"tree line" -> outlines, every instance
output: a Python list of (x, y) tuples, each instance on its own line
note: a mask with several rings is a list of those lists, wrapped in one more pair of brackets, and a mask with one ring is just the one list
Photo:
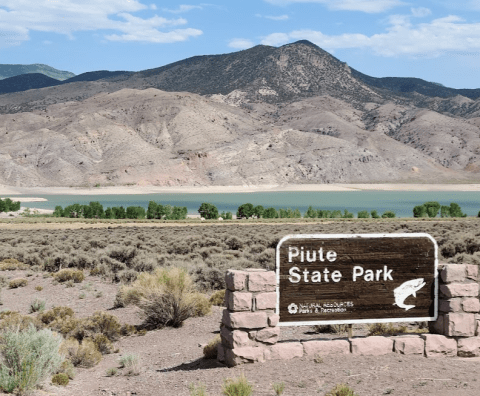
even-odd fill
[(3, 212), (17, 211), (20, 210), (20, 205), (21, 205), (20, 201), (13, 201), (9, 198), (5, 198), (4, 200), (0, 199), (0, 213)]

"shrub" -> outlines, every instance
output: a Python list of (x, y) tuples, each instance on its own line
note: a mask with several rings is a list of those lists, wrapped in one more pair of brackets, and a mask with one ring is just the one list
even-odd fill
[(208, 203), (202, 203), (198, 210), (198, 212), (201, 216), (202, 217), (206, 219), (216, 219), (219, 217), (217, 208), (215, 205)]
[(371, 213), (371, 217), (374, 218), (380, 218), (380, 216), (378, 214), (376, 210), (372, 210)]
[(370, 215), (368, 211), (367, 210), (363, 210), (363, 211), (358, 212), (357, 217), (360, 218), (370, 218)]
[(58, 373), (53, 376), (51, 380), (52, 384), (63, 386), (64, 386), (68, 385), (69, 381), (69, 378), (67, 374), (65, 373)]
[(60, 344), (62, 340), (60, 336), (47, 329), (38, 331), (33, 325), (24, 330), (7, 330), (3, 332), (0, 339), (1, 343), (1, 349), (2, 363), (0, 369), (0, 388), (4, 391), (22, 393), (33, 389), (39, 384), (54, 373), (60, 365), (62, 361), (62, 357), (59, 353)]
[(442, 205), (440, 209), (440, 214), (442, 218), (446, 217), (450, 217), (450, 207), (448, 206)]
[(36, 286), (35, 289), (37, 291), (42, 291), (43, 289), (43, 287), (41, 286)]
[(0, 330), (15, 330), (17, 329), (21, 331), (28, 329), (32, 325), (38, 330), (43, 328), (41, 323), (35, 318), (28, 316), (21, 315), (17, 312), (5, 311), (0, 313)]
[(17, 288), (26, 286), (28, 283), (28, 281), (26, 279), (22, 278), (16, 278), (18, 279), (14, 279), (9, 282), (9, 288)]
[(114, 347), (112, 343), (108, 338), (108, 337), (103, 334), (95, 334), (93, 338), (93, 341), (95, 345), (97, 350), (102, 354), (109, 354), (113, 353), (114, 349)]
[(387, 211), (382, 214), (382, 218), (395, 218), (396, 216), (394, 212), (392, 211)]
[(212, 305), (219, 306), (224, 306), (225, 304), (225, 296), (226, 290), (224, 289), (220, 290), (219, 290), (212, 294), (212, 295), (209, 300), (209, 301)]
[(311, 206), (310, 205), (304, 215), (304, 218), (316, 218), (317, 216), (317, 211)]
[(75, 316), (73, 310), (69, 307), (59, 306), (61, 307), (55, 307), (38, 315), (38, 319), (43, 323), (47, 325), (51, 323), (56, 320), (61, 320)]
[(428, 217), (432, 218), (436, 217), (439, 212), (440, 208), (441, 205), (438, 202), (434, 201), (430, 201), (423, 204), (423, 205), (425, 208)]
[(137, 356), (133, 354), (122, 356), (119, 361), (121, 368), (125, 368), (124, 375), (131, 376), (135, 375), (139, 375), (139, 360)]
[(72, 280), (73, 282), (77, 283), (81, 283), (84, 279), (85, 277), (83, 271), (69, 268), (66, 268), (61, 270), (54, 274), (54, 278), (59, 282), (64, 282)]
[(222, 391), (223, 395), (228, 396), (249, 396), (253, 393), (253, 388), (246, 378), (242, 372), (239, 378), (235, 379), (226, 379), (223, 384)]
[(190, 396), (207, 396), (206, 392), (205, 385), (201, 383), (197, 386), (195, 384), (191, 383), (189, 386)]
[(70, 338), (62, 343), (60, 348), (60, 352), (70, 360), (75, 367), (91, 368), (100, 362), (102, 355), (96, 348), (95, 344), (92, 340), (86, 339), (80, 344), (79, 341), (73, 338)]
[(118, 369), (114, 367), (107, 369), (106, 374), (106, 376), (110, 377), (113, 376), (117, 375), (118, 371)]
[(152, 274), (142, 273), (134, 283), (131, 288), (138, 290), (141, 297), (137, 304), (143, 311), (143, 315), (145, 319), (144, 325), (149, 328), (157, 328), (165, 326), (180, 327), (187, 318), (201, 315), (206, 313), (206, 306), (210, 305), (205, 297), (201, 298), (199, 294), (194, 291), (193, 282), (191, 278), (185, 270), (177, 268), (164, 269), (159, 268)]
[(67, 360), (64, 360), (60, 366), (57, 371), (57, 375), (59, 373), (65, 373), (68, 377), (68, 378), (72, 380), (75, 378), (76, 374), (74, 367), (74, 366), (70, 360), (66, 359)]
[(45, 308), (45, 306), (46, 302), (43, 300), (35, 299), (30, 305), (30, 313), (38, 312), (42, 312)]
[(351, 388), (344, 384), (337, 384), (334, 388), (329, 391), (325, 396), (357, 396)]
[(272, 207), (265, 209), (263, 213), (263, 218), (269, 218), (269, 219), (273, 218), (277, 218), (279, 217), (278, 213), (276, 209)]
[(451, 203), (450, 206), (449, 211), (450, 217), (466, 217), (466, 214), (463, 213), (460, 207), (457, 203)]
[(221, 345), (221, 340), (220, 335), (217, 334), (203, 349), (203, 354), (205, 359), (216, 359), (217, 357), (217, 347), (220, 343)]
[(278, 396), (282, 395), (285, 389), (285, 384), (282, 382), (278, 383), (274, 383), (273, 382), (272, 387), (276, 395)]
[(30, 266), (19, 261), (15, 259), (9, 258), (11, 259), (5, 259), (1, 261), (0, 262), (0, 270), (4, 270), (8, 271), (13, 270), (25, 270), (30, 268)]
[(395, 327), (392, 323), (387, 324), (383, 323), (376, 323), (368, 326), (369, 331), (368, 335), (371, 336), (388, 334), (386, 335), (393, 335), (399, 333), (406, 333), (407, 331), (407, 327), (403, 325), (399, 327)]
[(338, 324), (334, 325), (328, 324), (326, 325), (315, 325), (314, 328), (315, 332), (320, 333), (333, 333), (337, 334), (344, 333), (348, 330), (348, 326), (344, 324)]

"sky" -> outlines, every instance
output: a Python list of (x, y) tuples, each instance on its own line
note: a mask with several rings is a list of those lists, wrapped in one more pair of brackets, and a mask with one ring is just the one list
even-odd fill
[(247, 49), (260, 44), (276, 47), (304, 39), (309, 40), (360, 72), (376, 77), (415, 77), (456, 88), (480, 88), (480, 0), (418, 0), (414, 1), (394, 0), (219, 0), (212, 3), (146, 0), (0, 0), (0, 64), (26, 64), (41, 63), (77, 74), (97, 70), (120, 70), (137, 71), (154, 68), (197, 55), (223, 54)]

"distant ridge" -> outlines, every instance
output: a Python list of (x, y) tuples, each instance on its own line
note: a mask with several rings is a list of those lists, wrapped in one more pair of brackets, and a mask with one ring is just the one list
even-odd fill
[(18, 64), (0, 64), (0, 80), (7, 78), (29, 73), (40, 73), (52, 78), (58, 80), (62, 81), (75, 76), (75, 74), (70, 72), (66, 71), (59, 70), (47, 65), (43, 64), (30, 64), (26, 65)]
[(40, 73), (28, 73), (0, 80), (0, 94), (12, 93), (17, 92), (26, 91), (32, 89), (37, 89), (59, 85), (63, 82), (52, 78)]
[(99, 71), (96, 71), (83, 73), (75, 76), (62, 82), (67, 83), (83, 81), (96, 81), (101, 79), (117, 77), (122, 75), (127, 76), (132, 74), (135, 72), (123, 71), (110, 71), (103, 70)]

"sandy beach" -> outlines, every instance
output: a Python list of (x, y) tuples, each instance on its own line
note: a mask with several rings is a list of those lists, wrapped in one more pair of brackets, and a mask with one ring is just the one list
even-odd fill
[[(0, 197), (4, 198), (10, 195), (43, 195), (47, 194), (62, 195), (126, 195), (168, 193), (183, 193), (187, 194), (194, 193), (240, 193), (263, 192), (292, 191), (313, 191), (317, 192), (342, 191), (360, 191), (364, 190), (391, 191), (480, 191), (480, 184), (304, 184), (302, 185), (267, 185), (245, 186), (206, 186), (194, 187), (188, 186), (168, 187), (146, 186), (118, 186), (87, 188), (55, 187), (35, 187), (29, 188), (5, 186), (0, 185)], [(38, 198), (19, 197), (14, 199), (24, 202), (33, 202), (32, 199), (42, 200)]]

